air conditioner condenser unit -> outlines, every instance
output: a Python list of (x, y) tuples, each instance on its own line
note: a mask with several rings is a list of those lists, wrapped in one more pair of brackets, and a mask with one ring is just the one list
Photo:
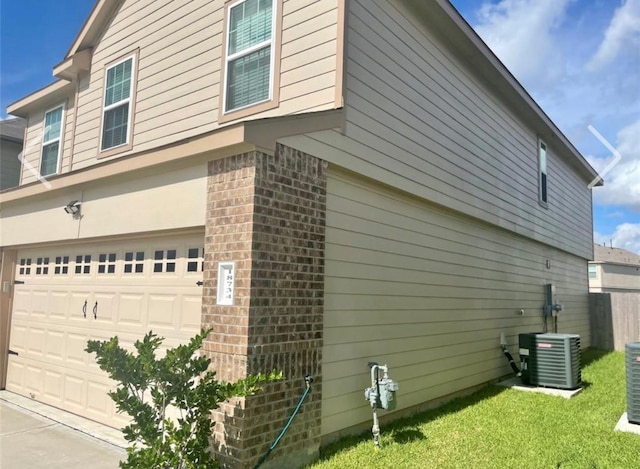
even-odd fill
[(521, 360), (522, 376), (523, 383), (538, 386), (565, 389), (575, 389), (581, 386), (581, 365), (580, 336), (575, 334), (545, 333), (534, 333), (519, 334), (519, 352)]
[(632, 342), (625, 345), (625, 360), (627, 391), (627, 419), (629, 423), (640, 425), (640, 342)]

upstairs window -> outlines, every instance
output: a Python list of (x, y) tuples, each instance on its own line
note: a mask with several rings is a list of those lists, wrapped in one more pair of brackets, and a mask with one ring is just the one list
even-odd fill
[(59, 106), (45, 113), (44, 122), (44, 129), (42, 141), (42, 153), (40, 169), (40, 175), (47, 176), (57, 174), (59, 170), (59, 164), (61, 148), (62, 121), (63, 115), (63, 107)]
[(590, 264), (588, 267), (589, 279), (597, 279), (597, 265)]
[(276, 25), (276, 0), (242, 0), (231, 5), (228, 12), (226, 30), (224, 101), (223, 105), (224, 113), (241, 109), (256, 104), (272, 100), (274, 85), (274, 49)]
[(132, 106), (132, 99), (134, 87), (134, 72), (135, 56), (131, 56), (105, 69), (105, 80), (104, 105), (103, 111), (101, 146), (101, 151), (123, 146), (128, 144), (131, 124)]
[(538, 155), (539, 177), (539, 200), (542, 205), (546, 207), (548, 202), (547, 171), (547, 147), (545, 143), (540, 140), (538, 146)]

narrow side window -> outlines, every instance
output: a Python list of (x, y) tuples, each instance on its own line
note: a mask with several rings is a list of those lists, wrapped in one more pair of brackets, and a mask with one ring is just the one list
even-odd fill
[(539, 140), (538, 149), (539, 182), (539, 199), (540, 203), (546, 206), (548, 202), (548, 192), (547, 165), (547, 147), (545, 143), (541, 140)]
[(59, 165), (61, 149), (61, 141), (63, 114), (63, 106), (59, 106), (46, 112), (44, 118), (44, 127), (42, 141), (42, 151), (40, 169), (40, 175), (47, 176), (57, 174), (59, 170)]

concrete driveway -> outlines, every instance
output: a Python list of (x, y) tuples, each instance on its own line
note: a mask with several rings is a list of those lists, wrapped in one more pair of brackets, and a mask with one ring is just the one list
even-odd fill
[(92, 436), (80, 430), (40, 415), (6, 400), (0, 398), (0, 469), (28, 469), (83, 468), (106, 469), (118, 468), (119, 461), (125, 458), (125, 450), (114, 444)]

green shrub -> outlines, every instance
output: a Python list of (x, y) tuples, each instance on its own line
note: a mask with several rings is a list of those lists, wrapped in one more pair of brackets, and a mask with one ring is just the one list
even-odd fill
[[(192, 338), (189, 343), (168, 350), (163, 358), (156, 358), (156, 352), (164, 339), (150, 332), (134, 344), (136, 353), (129, 352), (119, 345), (118, 336), (105, 341), (89, 340), (85, 351), (96, 354), (99, 367), (118, 383), (117, 389), (108, 393), (117, 405), (118, 412), (126, 412), (133, 421), (123, 429), (124, 437), (130, 444), (127, 450), (128, 459), (119, 463), (122, 469), (199, 469), (219, 467), (209, 450), (212, 427), (211, 413), (222, 402), (232, 397), (252, 395), (260, 390), (259, 384), (283, 378), (276, 372), (251, 376), (233, 383), (216, 380), (215, 371), (209, 370), (210, 359), (199, 354), (199, 349), (211, 330), (206, 330)], [(169, 406), (176, 408), (177, 418), (172, 418), (166, 414)]]

